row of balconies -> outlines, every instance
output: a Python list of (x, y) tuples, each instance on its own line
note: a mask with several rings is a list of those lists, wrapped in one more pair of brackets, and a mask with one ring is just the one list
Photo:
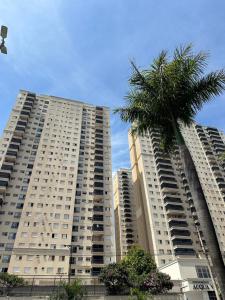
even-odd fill
[(8, 185), (10, 179), (10, 175), (13, 170), (13, 166), (15, 161), (17, 157), (17, 155), (22, 139), (23, 133), (25, 132), (25, 128), (27, 124), (27, 121), (24, 121), (22, 115), (27, 115), (27, 113), (31, 111), (33, 100), (29, 99), (25, 101), (24, 105), (21, 111), (20, 118), (17, 122), (14, 132), (12, 137), (7, 151), (5, 155), (5, 159), (2, 165), (0, 172), (0, 191), (4, 193), (6, 188)]

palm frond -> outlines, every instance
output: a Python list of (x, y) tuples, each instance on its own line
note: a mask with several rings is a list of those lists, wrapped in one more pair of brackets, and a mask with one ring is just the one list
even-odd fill
[(204, 103), (221, 94), (225, 88), (225, 71), (221, 70), (204, 75), (207, 64), (208, 54), (204, 52), (193, 53), (192, 45), (182, 46), (175, 49), (172, 60), (168, 59), (167, 51), (162, 51), (159, 55), (153, 62), (149, 69), (145, 70), (141, 70), (131, 61), (133, 72), (129, 81), (131, 89), (125, 97), (127, 104), (125, 107), (114, 110), (121, 115), (121, 120), (135, 124), (132, 131), (140, 134), (144, 134), (153, 128), (158, 128), (162, 136), (164, 146), (168, 149), (172, 149), (176, 135), (174, 128), (171, 124), (175, 122), (178, 130), (181, 123), (190, 126), (194, 119), (196, 114), (202, 107)]

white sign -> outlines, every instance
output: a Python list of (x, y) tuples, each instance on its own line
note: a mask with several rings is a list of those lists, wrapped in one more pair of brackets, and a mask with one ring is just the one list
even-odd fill
[(192, 291), (212, 291), (214, 290), (213, 285), (211, 281), (203, 281), (193, 280), (191, 281), (186, 281), (182, 283), (182, 286), (183, 292)]
[(196, 281), (194, 281), (192, 282), (193, 290), (207, 290), (212, 291), (213, 289), (213, 284), (211, 282), (201, 281), (202, 282)]

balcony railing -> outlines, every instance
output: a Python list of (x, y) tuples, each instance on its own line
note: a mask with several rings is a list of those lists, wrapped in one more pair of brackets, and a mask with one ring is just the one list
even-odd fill
[(191, 248), (176, 248), (174, 251), (176, 256), (195, 256), (196, 254), (195, 250)]

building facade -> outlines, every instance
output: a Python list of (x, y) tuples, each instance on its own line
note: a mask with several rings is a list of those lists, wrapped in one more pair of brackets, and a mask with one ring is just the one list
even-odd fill
[(168, 274), (171, 278), (174, 284), (173, 288), (171, 292), (180, 292), (183, 294), (184, 300), (217, 300), (213, 282), (211, 278), (210, 271), (208, 267), (207, 261), (203, 259), (193, 258), (186, 259), (178, 258), (173, 261), (159, 268), (159, 271)]
[(119, 262), (127, 253), (131, 246), (137, 243), (136, 213), (134, 198), (132, 179), (132, 174), (130, 169), (123, 168), (118, 170), (114, 176), (113, 181), (114, 202), (115, 224), (115, 229), (116, 251), (116, 258)]
[[(183, 171), (178, 148), (175, 148), (173, 155), (165, 154), (160, 147), (160, 133), (156, 130), (142, 136), (133, 136), (129, 133), (129, 141), (132, 175), (136, 205), (137, 226), (138, 232), (139, 244), (154, 255), (156, 263), (160, 267), (165, 265), (173, 261), (178, 258), (204, 258), (199, 238), (200, 234), (204, 244), (204, 238), (202, 235), (200, 226), (187, 180)], [(225, 150), (225, 135), (214, 128), (206, 127), (194, 124), (189, 128), (184, 127), (182, 130), (183, 135), (192, 155), (203, 189), (208, 204), (219, 242), (221, 251), (224, 257), (225, 251), (225, 229), (224, 225), (225, 205), (224, 201), (225, 193), (225, 169), (225, 165), (221, 159), (221, 155)]]
[(39, 283), (48, 281), (57, 276), (67, 276), (69, 271), (71, 276), (87, 277), (91, 278), (99, 274), (101, 267), (111, 262), (113, 247), (113, 233), (112, 220), (113, 214), (112, 193), (110, 128), (109, 110), (105, 107), (98, 107), (80, 102), (51, 96), (39, 95), (25, 91), (20, 91), (1, 140), (0, 149), (0, 202), (0, 270), (23, 276), (41, 278)]

